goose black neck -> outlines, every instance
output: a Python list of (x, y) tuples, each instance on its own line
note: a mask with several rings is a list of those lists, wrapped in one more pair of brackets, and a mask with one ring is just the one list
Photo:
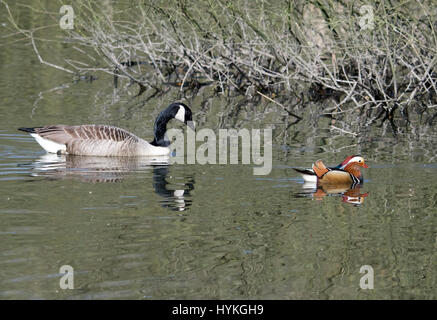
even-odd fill
[(165, 141), (165, 134), (167, 130), (167, 124), (173, 117), (164, 110), (158, 116), (155, 122), (154, 127), (154, 139), (151, 143), (152, 145), (157, 146), (163, 146), (165, 147), (169, 145), (169, 141)]

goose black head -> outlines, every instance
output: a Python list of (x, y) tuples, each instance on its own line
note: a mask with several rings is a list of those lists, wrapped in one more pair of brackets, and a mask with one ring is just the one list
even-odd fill
[(191, 109), (183, 103), (179, 102), (176, 102), (171, 104), (164, 110), (159, 114), (155, 122), (154, 131), (154, 139), (151, 145), (162, 146), (166, 146), (170, 143), (164, 139), (166, 130), (167, 123), (173, 118), (178, 120), (182, 122), (188, 126), (193, 130), (195, 130)]

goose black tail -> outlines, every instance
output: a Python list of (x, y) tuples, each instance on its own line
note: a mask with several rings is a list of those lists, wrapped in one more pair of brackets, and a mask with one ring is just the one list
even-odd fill
[(18, 130), (30, 133), (35, 133), (35, 128), (28, 128), (20, 127), (22, 128), (18, 128)]

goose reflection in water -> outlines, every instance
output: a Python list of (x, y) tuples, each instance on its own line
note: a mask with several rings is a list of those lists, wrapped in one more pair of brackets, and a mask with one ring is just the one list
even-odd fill
[(186, 198), (194, 188), (194, 177), (184, 177), (184, 180), (178, 183), (174, 182), (172, 183), (177, 185), (175, 190), (171, 189), (168, 189), (169, 182), (167, 181), (168, 173), (168, 166), (157, 166), (153, 168), (153, 186), (155, 190), (155, 193), (166, 199), (160, 203), (163, 207), (167, 207), (173, 210), (183, 211), (190, 206), (192, 201)]
[(354, 185), (349, 184), (325, 185), (318, 185), (317, 183), (305, 182), (303, 185), (303, 192), (297, 194), (297, 196), (306, 197), (311, 197), (315, 199), (320, 201), (329, 196), (336, 196), (341, 197), (342, 201), (343, 202), (355, 205), (361, 205), (369, 194), (370, 193), (361, 193), (360, 189), (362, 184)]
[(181, 211), (188, 209), (191, 205), (191, 200), (186, 198), (194, 188), (194, 178), (191, 176), (183, 176), (176, 183), (173, 178), (171, 183), (166, 180), (169, 178), (169, 170), (170, 156), (140, 157), (100, 157), (69, 155), (45, 154), (31, 164), (32, 170), (31, 176), (38, 177), (43, 177), (51, 179), (65, 179), (74, 178), (84, 182), (97, 183), (111, 183), (122, 182), (130, 172), (146, 172), (151, 169), (153, 170), (153, 185), (155, 193), (164, 198), (164, 200), (160, 202), (161, 206), (172, 210)]

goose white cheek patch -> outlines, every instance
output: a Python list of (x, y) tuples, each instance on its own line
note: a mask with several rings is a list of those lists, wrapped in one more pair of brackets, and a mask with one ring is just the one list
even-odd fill
[(175, 116), (175, 120), (176, 119), (182, 122), (185, 122), (185, 108), (181, 106), (180, 106), (178, 111)]
[(41, 137), (37, 134), (31, 133), (30, 135), (35, 138), (35, 139), (40, 145), (43, 149), (50, 153), (56, 153), (59, 151), (66, 151), (66, 145), (64, 144), (60, 144), (47, 139), (45, 139)]

